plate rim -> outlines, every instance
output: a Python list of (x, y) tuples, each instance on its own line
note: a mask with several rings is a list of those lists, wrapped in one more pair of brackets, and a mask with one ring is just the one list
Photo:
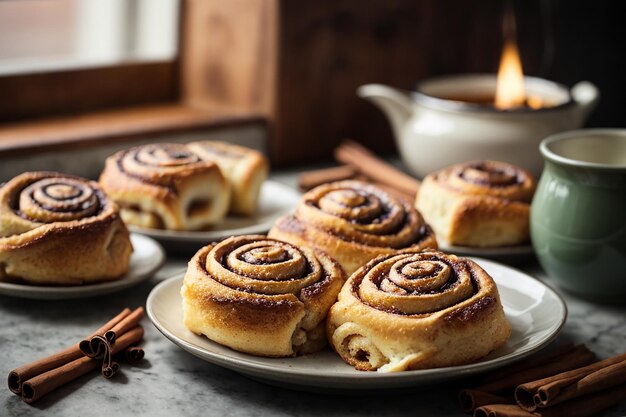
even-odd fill
[[(367, 380), (403, 382), (415, 381), (420, 377), (443, 378), (450, 374), (461, 377), (493, 369), (522, 359), (540, 350), (556, 339), (565, 325), (568, 314), (567, 305), (561, 295), (551, 287), (540, 280), (525, 272), (489, 259), (472, 257), (472, 260), (491, 263), (506, 269), (510, 269), (525, 276), (526, 279), (532, 279), (542, 286), (558, 301), (562, 314), (552, 327), (550, 333), (541, 340), (529, 347), (523, 347), (518, 351), (496, 358), (472, 364), (421, 370), (413, 370), (394, 373), (365, 372), (357, 374), (352, 372), (327, 374), (322, 369), (314, 372), (300, 370), (299, 368), (277, 368), (254, 360), (255, 356), (247, 355), (251, 358), (231, 358), (207, 350), (183, 339), (172, 332), (158, 320), (153, 309), (155, 299), (163, 287), (172, 285), (176, 281), (182, 281), (183, 277), (179, 273), (166, 279), (154, 287), (148, 296), (146, 303), (146, 312), (154, 326), (170, 341), (184, 350), (205, 361), (248, 375), (254, 372), (269, 373), (273, 376), (282, 375), (293, 377), (314, 377), (311, 382), (322, 379), (337, 381), (337, 380), (352, 381), (356, 378), (360, 380)], [(270, 380), (278, 380), (278, 378), (262, 378)], [(319, 386), (313, 383), (305, 385), (312, 386)], [(240, 354), (246, 353), (233, 351)], [(219, 344), (210, 340), (209, 342)]]
[(126, 276), (131, 272), (130, 270), (120, 278), (114, 280), (82, 285), (60, 286), (51, 286), (29, 285), (10, 282), (0, 282), (0, 295), (31, 299), (46, 300), (60, 300), (67, 299), (84, 298), (106, 294), (122, 290), (136, 285), (154, 275), (166, 262), (166, 254), (164, 249), (160, 243), (151, 237), (132, 232), (129, 235), (131, 240), (137, 240), (145, 242), (153, 247), (154, 253), (150, 255), (150, 259), (153, 259), (153, 264), (144, 272), (128, 278)]
[[(177, 231), (162, 229), (157, 229), (143, 228), (132, 225), (128, 225), (129, 230), (135, 233), (150, 237), (157, 240), (163, 240), (194, 243), (205, 243), (209, 240), (214, 239), (220, 239), (234, 235), (261, 233), (269, 230), (276, 220), (275, 218), (270, 221), (258, 223), (248, 226), (238, 228), (209, 231)], [(263, 184), (268, 184), (273, 187), (279, 187), (281, 191), (286, 190), (293, 193), (294, 199), (297, 194), (299, 200), (301, 194), (298, 190), (288, 185), (275, 180), (267, 179)], [(288, 210), (280, 211), (281, 216), (287, 214), (293, 210), (293, 206)]]
[(463, 256), (479, 258), (491, 256), (497, 256), (501, 257), (512, 256), (529, 256), (534, 254), (534, 246), (530, 243), (523, 245), (498, 247), (494, 248), (485, 248), (451, 245), (438, 239), (439, 245), (439, 249), (447, 253), (464, 255)]

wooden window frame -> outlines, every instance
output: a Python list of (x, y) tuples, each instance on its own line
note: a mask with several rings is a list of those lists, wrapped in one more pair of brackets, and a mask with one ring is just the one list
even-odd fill
[(171, 61), (130, 63), (102, 67), (6, 75), (0, 77), (0, 157), (7, 157), (79, 147), (97, 146), (114, 142), (138, 140), (166, 135), (221, 129), (233, 126), (252, 125), (266, 127), (265, 117), (259, 112), (226, 105), (198, 103), (185, 92), (182, 74), (189, 72), (184, 70), (187, 33), (198, 33), (187, 29), (188, 15), (187, 0), (182, 0), (179, 27), (180, 32), (178, 54)]

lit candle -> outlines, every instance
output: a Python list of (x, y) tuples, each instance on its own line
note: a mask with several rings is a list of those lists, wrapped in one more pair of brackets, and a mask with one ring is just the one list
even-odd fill
[(497, 109), (506, 110), (525, 106), (535, 109), (549, 106), (539, 96), (527, 96), (525, 90), (522, 64), (516, 40), (516, 33), (515, 18), (511, 9), (508, 9), (503, 18), (503, 34), (505, 40), (498, 70), (496, 91), (494, 105)]

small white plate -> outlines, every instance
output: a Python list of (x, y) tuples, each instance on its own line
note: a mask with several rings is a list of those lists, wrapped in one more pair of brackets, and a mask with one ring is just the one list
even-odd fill
[(531, 244), (516, 246), (512, 246), (492, 248), (483, 248), (460, 246), (450, 245), (445, 242), (439, 241), (439, 249), (444, 252), (464, 256), (473, 256), (497, 260), (501, 261), (525, 259), (534, 255), (534, 250)]
[(165, 254), (163, 248), (151, 238), (131, 233), (130, 238), (134, 249), (130, 259), (129, 270), (126, 275), (117, 280), (76, 286), (39, 286), (0, 282), (0, 294), (31, 299), (58, 300), (89, 297), (119, 291), (138, 284), (151, 276), (161, 267), (165, 260)]
[(274, 385), (309, 391), (323, 391), (383, 390), (414, 387), (449, 380), (454, 380), (501, 366), (520, 359), (539, 350), (555, 338), (565, 322), (567, 314), (566, 305), (559, 295), (541, 282), (522, 272), (504, 265), (482, 259), (475, 259), (494, 279), (498, 286), (506, 316), (513, 329), (512, 334), (506, 345), (493, 352), (481, 361), (475, 364), (443, 368), (392, 373), (363, 372), (356, 370), (342, 361), (330, 348), (314, 354), (293, 358), (264, 358), (237, 352), (190, 332), (183, 324), (180, 290), (182, 283), (182, 276), (173, 277), (161, 283), (152, 290), (147, 301), (147, 312), (154, 325), (168, 338), (183, 349), (208, 362), (228, 368), (252, 378)]
[(207, 231), (177, 231), (158, 229), (147, 229), (129, 225), (130, 230), (152, 237), (162, 243), (165, 247), (176, 251), (192, 249), (197, 249), (209, 243), (237, 235), (264, 233), (270, 229), (278, 218), (293, 211), (300, 198), (300, 193), (295, 189), (274, 181), (268, 180), (263, 183), (260, 193), (258, 210), (253, 216), (245, 217), (228, 216), (211, 230)]

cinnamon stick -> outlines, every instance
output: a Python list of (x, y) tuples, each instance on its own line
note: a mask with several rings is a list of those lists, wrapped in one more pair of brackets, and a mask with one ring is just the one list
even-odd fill
[(547, 352), (543, 351), (539, 354), (532, 356), (529, 358), (495, 370), (488, 373), (480, 377), (476, 384), (477, 386), (486, 384), (498, 380), (503, 379), (520, 372), (528, 369), (550, 364), (575, 350), (582, 351), (586, 351), (590, 352), (588, 348), (584, 345), (574, 345), (571, 341), (558, 346)]
[(125, 349), (124, 353), (124, 357), (129, 364), (134, 365), (138, 363), (143, 359), (145, 355), (145, 351), (141, 347), (135, 346), (133, 346), (126, 349)]
[(82, 356), (80, 358), (56, 368), (40, 374), (28, 380), (22, 384), (22, 400), (28, 403), (33, 403), (51, 391), (97, 368), (99, 364), (97, 360)]
[(479, 407), (492, 404), (516, 404), (513, 396), (509, 396), (505, 397), (482, 391), (468, 389), (464, 389), (459, 392), (459, 401), (462, 411), (468, 414), (470, 414)]
[[(112, 345), (105, 339), (106, 350), (101, 372), (104, 377), (108, 379), (114, 376), (119, 371), (120, 367), (119, 363), (113, 360), (114, 355), (122, 355), (122, 350), (124, 356), (129, 364), (136, 364), (144, 357), (144, 353), (143, 349), (132, 345), (141, 340), (141, 337), (135, 341), (133, 335), (129, 336), (126, 330), (120, 330), (120, 335), (122, 331), (124, 331), (123, 335), (118, 339), (120, 340)], [(132, 330), (135, 332), (141, 332), (141, 336), (143, 336), (143, 327), (139, 325)]]
[(120, 367), (120, 366), (117, 362), (113, 361), (110, 362), (110, 363), (103, 367), (101, 372), (102, 376), (108, 379), (112, 378), (119, 371)]
[[(28, 403), (33, 403), (51, 391), (99, 367), (99, 361), (88, 357), (82, 357), (57, 368), (45, 372), (30, 379), (22, 384), (22, 399)], [(138, 343), (143, 337), (144, 331), (141, 326), (138, 326), (119, 337), (119, 338), (112, 348), (112, 354), (116, 354), (131, 345)]]
[(536, 417), (533, 413), (523, 410), (516, 405), (504, 404), (494, 404), (478, 407), (474, 412), (473, 416), (476, 417)]
[(584, 396), (553, 406), (545, 408), (539, 408), (532, 412), (524, 410), (517, 405), (489, 405), (477, 408), (474, 413), (474, 417), (582, 417), (590, 417), (622, 401), (626, 400), (626, 385), (620, 385), (610, 389)]
[[(572, 398), (602, 389), (603, 384), (611, 383), (604, 376), (605, 368), (609, 369), (609, 376), (612, 371), (625, 372), (626, 367), (609, 368), (613, 365), (618, 364), (626, 360), (626, 353), (590, 364), (592, 365), (581, 367), (538, 380), (521, 384), (515, 389), (515, 398), (519, 406), (529, 411), (533, 411), (537, 409), (537, 404), (535, 401), (536, 394), (538, 401), (545, 399), (548, 402), (553, 401), (561, 389), (577, 383), (586, 377), (596, 373), (591, 379), (584, 382), (580, 392), (576, 384), (569, 392), (570, 398)], [(596, 381), (600, 380), (599, 385), (595, 386), (592, 381)], [(538, 394), (541, 389), (542, 393)]]
[(105, 345), (107, 342), (111, 344), (115, 342), (116, 335), (122, 334), (136, 326), (144, 315), (144, 311), (143, 307), (139, 307), (125, 317), (103, 333), (94, 335), (89, 339), (81, 341), (80, 348), (84, 355), (93, 358), (99, 358), (103, 356), (107, 348)]
[(622, 384), (626, 383), (626, 360), (598, 370), (564, 388), (562, 381), (544, 386), (538, 389), (537, 393), (534, 397), (535, 403), (539, 407), (545, 407), (561, 403), (565, 401), (591, 393), (600, 391)]
[(355, 167), (348, 165), (344, 165), (336, 167), (328, 168), (304, 172), (298, 175), (298, 183), (300, 190), (307, 191), (318, 186), (326, 183), (349, 179), (354, 178), (358, 172)]
[(110, 352), (110, 344), (106, 337), (101, 335), (95, 335), (89, 340), (81, 342), (81, 350), (84, 355), (91, 358), (99, 359), (103, 357), (108, 349)]
[[(80, 343), (77, 343), (65, 349), (47, 357), (25, 365), (11, 371), (8, 377), (8, 385), (10, 390), (17, 395), (22, 395), (23, 383), (35, 376), (49, 371), (76, 360), (83, 356), (80, 347)], [(98, 334), (102, 334), (113, 327), (125, 317), (131, 313), (130, 309), (126, 308), (108, 322), (92, 333), (89, 337)]]
[(110, 343), (114, 343), (117, 336), (126, 333), (130, 329), (135, 327), (144, 316), (144, 311), (143, 307), (138, 307), (129, 315), (119, 322), (113, 327), (105, 333), (105, 337)]
[(513, 389), (519, 385), (534, 380), (577, 368), (592, 363), (596, 356), (586, 347), (581, 345), (570, 352), (559, 357), (550, 362), (519, 371), (497, 380), (488, 383), (475, 388), (476, 390), (494, 393), (502, 392)]
[(367, 149), (354, 141), (346, 140), (340, 146), (335, 149), (335, 157), (339, 162), (356, 167), (361, 173), (375, 181), (390, 186), (407, 194), (415, 194), (419, 191), (420, 181), (401, 171), (391, 165), (373, 154)]
[(458, 397), (462, 410), (467, 413), (471, 413), (475, 408), (489, 404), (515, 404), (515, 399), (512, 393), (516, 386), (525, 382), (547, 377), (554, 374), (589, 364), (594, 360), (595, 356), (586, 346), (582, 345), (575, 346), (570, 343), (556, 348), (546, 354), (531, 359), (493, 372), (483, 377), (475, 388), (460, 390)]

